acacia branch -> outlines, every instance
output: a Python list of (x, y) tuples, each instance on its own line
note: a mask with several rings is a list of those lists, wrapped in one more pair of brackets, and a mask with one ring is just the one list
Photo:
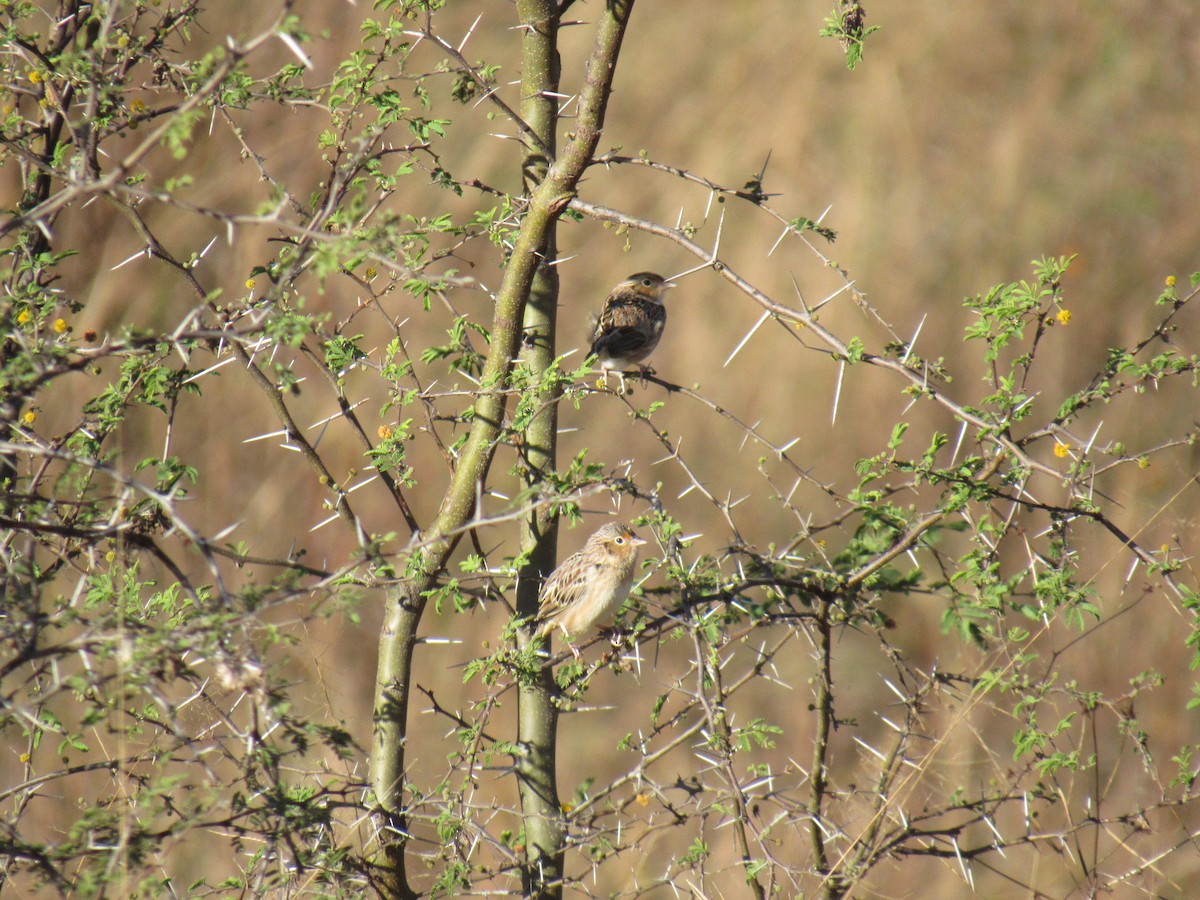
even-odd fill
[(576, 185), (594, 154), (602, 129), (620, 48), (633, 6), (633, 0), (613, 0), (601, 14), (581, 96), (576, 134), (532, 193), (495, 302), (490, 351), (480, 379), (484, 389), (476, 402), (471, 429), (437, 516), (426, 535), (427, 545), (409, 559), (408, 578), (388, 592), (377, 670), (371, 769), (381, 843), (384, 889), (391, 897), (414, 897), (406, 872), (405, 850), (408, 838), (403, 793), (407, 710), (412, 687), (412, 658), (418, 625), (425, 606), (424, 594), (442, 571), (458, 540), (451, 535), (472, 515), (479, 487), (484, 483), (501, 430), (509, 371), (519, 348), (525, 303), (539, 265), (547, 231), (575, 196)]

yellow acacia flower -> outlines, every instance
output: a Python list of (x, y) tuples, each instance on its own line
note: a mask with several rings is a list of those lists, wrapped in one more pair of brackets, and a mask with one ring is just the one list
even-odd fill
[(255, 280), (252, 278), (248, 278), (244, 283), (245, 288), (252, 291), (255, 287)]
[(28, 80), (33, 84), (39, 84), (43, 79), (42, 72), (35, 70), (30, 72), (28, 76)]
[(1055, 456), (1059, 458), (1064, 458), (1068, 456), (1071, 450), (1071, 444), (1056, 441), (1053, 450)]
[(30, 312), (27, 310), (22, 310), (17, 317), (17, 322), (19, 325), (23, 325), (29, 322), (32, 317)]
[(1062, 325), (1066, 325), (1070, 322), (1072, 314), (1070, 310), (1064, 309), (1060, 309), (1056, 314), (1055, 319)]
[(1167, 287), (1174, 287), (1176, 284), (1176, 277), (1172, 275), (1173, 276), (1166, 276), (1165, 283)]
[(68, 323), (62, 318), (57, 318), (53, 324), (53, 330), (60, 335), (68, 330)]
[(28, 425), (32, 425), (36, 421), (37, 413), (30, 409), (23, 414), (23, 421)]

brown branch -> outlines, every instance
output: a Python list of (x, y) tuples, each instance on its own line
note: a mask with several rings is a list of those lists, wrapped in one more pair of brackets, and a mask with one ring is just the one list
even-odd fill
[(613, 0), (601, 14), (580, 100), (577, 132), (531, 196), (495, 301), (490, 350), (481, 378), (484, 389), (476, 403), (471, 429), (437, 516), (427, 533), (428, 545), (410, 559), (408, 580), (388, 592), (377, 674), (371, 768), (386, 888), (390, 895), (405, 898), (415, 896), (408, 880), (405, 856), (407, 831), (403, 792), (407, 711), (412, 682), (412, 659), (417, 627), (425, 607), (423, 592), (443, 569), (458, 540), (449, 536), (468, 520), (475, 506), (477, 489), (485, 481), (500, 433), (504, 409), (504, 393), (511, 364), (519, 349), (524, 308), (537, 269), (547, 230), (569, 204), (599, 140), (622, 40), (633, 8), (633, 0)]

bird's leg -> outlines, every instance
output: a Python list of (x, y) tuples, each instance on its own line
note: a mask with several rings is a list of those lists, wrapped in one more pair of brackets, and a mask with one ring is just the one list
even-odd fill
[(609, 378), (610, 374), (615, 374), (619, 382), (619, 393), (625, 394), (625, 374), (623, 370), (605, 366), (602, 370), (603, 374), (602, 379), (598, 379), (596, 383), (597, 389), (609, 389)]
[(571, 638), (565, 627), (561, 625), (559, 627), (563, 637), (563, 642), (570, 651), (573, 657), (577, 662), (581, 659), (581, 655)]

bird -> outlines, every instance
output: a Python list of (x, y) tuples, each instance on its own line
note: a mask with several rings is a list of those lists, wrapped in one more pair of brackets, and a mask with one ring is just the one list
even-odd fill
[(639, 272), (628, 277), (613, 288), (594, 324), (589, 355), (595, 355), (606, 376), (611, 369), (621, 373), (638, 364), (644, 373), (648, 370), (642, 365), (658, 344), (667, 320), (667, 314), (662, 295), (676, 284), (654, 272)]
[(589, 537), (581, 549), (567, 557), (547, 578), (539, 594), (539, 607), (535, 620), (535, 636), (545, 639), (556, 629), (561, 630), (575, 657), (579, 656), (572, 641), (588, 637), (593, 631), (608, 623), (629, 595), (638, 558), (638, 547), (646, 543), (627, 524), (609, 523), (602, 526)]

